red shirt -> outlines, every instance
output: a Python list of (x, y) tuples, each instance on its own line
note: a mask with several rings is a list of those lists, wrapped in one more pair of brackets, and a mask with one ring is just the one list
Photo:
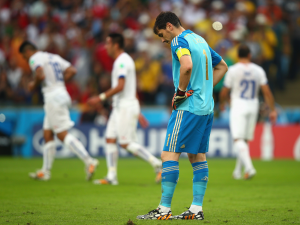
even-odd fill
[(96, 61), (101, 64), (104, 70), (111, 73), (114, 60), (109, 56), (108, 55), (106, 50), (104, 46), (104, 44), (100, 44), (96, 46), (95, 55)]
[(269, 21), (273, 23), (274, 22), (282, 19), (282, 11), (280, 7), (276, 5), (272, 6), (268, 6), (260, 7), (258, 10), (258, 12), (263, 14), (267, 17)]

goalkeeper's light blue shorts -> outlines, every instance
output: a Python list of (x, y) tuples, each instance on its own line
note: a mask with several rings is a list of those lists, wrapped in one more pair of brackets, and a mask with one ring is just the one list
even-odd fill
[(211, 131), (213, 120), (213, 113), (206, 115), (196, 115), (187, 111), (178, 110), (174, 110), (170, 118), (168, 125), (166, 137), (164, 145), (163, 151), (176, 152), (185, 152), (195, 154), (208, 152), (209, 144), (209, 139)]

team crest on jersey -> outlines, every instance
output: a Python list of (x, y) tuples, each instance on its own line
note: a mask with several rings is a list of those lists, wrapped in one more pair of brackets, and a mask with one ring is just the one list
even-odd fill
[(30, 60), (30, 65), (33, 65), (34, 63), (34, 61), (32, 60)]
[(120, 64), (120, 68), (124, 68), (124, 64)]

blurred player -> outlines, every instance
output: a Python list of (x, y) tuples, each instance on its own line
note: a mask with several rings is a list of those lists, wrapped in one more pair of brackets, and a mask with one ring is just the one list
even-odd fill
[(35, 74), (33, 81), (29, 83), (29, 90), (32, 91), (41, 84), (44, 98), (44, 106), (45, 114), (43, 126), (45, 144), (43, 148), (43, 168), (34, 173), (29, 173), (30, 177), (40, 180), (50, 180), (50, 173), (56, 152), (56, 148), (54, 138), (54, 134), (73, 152), (85, 163), (86, 168), (87, 180), (90, 180), (98, 164), (98, 160), (91, 158), (82, 143), (67, 131), (75, 124), (70, 118), (68, 107), (71, 105), (71, 98), (66, 90), (64, 81), (68, 80), (76, 74), (76, 69), (67, 61), (62, 58), (58, 55), (52, 54), (46, 52), (38, 51), (36, 47), (31, 43), (27, 41), (22, 43), (19, 49), (20, 52), (28, 63)]
[[(173, 78), (175, 89), (175, 94), (173, 100), (173, 111), (168, 126), (164, 147), (161, 156), (163, 162), (162, 179), (162, 196), (158, 208), (151, 211), (145, 215), (138, 216), (137, 219), (149, 219), (166, 220), (170, 219), (195, 220), (204, 220), (204, 215), (202, 209), (203, 200), (207, 185), (208, 179), (208, 165), (206, 159), (206, 152), (208, 152), (209, 140), (213, 119), (214, 101), (212, 96), (213, 90), (213, 86), (219, 82), (227, 71), (227, 65), (217, 53), (211, 49), (202, 37), (189, 30), (185, 30), (181, 25), (179, 18), (172, 12), (161, 12), (157, 18), (153, 30), (161, 39), (163, 43), (170, 45), (172, 53), (172, 58)], [(177, 216), (172, 217), (171, 206), (172, 197), (179, 178), (179, 165), (178, 160), (182, 152), (187, 152), (188, 156), (193, 168), (193, 201), (188, 210)]]
[(161, 178), (161, 161), (155, 157), (142, 146), (136, 142), (136, 134), (138, 119), (140, 115), (140, 108), (138, 99), (136, 97), (136, 78), (135, 65), (133, 59), (128, 54), (124, 52), (124, 39), (122, 35), (117, 33), (111, 33), (106, 39), (106, 48), (109, 56), (110, 56), (115, 60), (113, 66), (111, 80), (112, 78), (112, 88), (98, 96), (90, 98), (88, 102), (93, 105), (113, 96), (112, 111), (107, 125), (106, 134), (106, 159), (108, 170), (108, 175), (103, 179), (93, 181), (96, 184), (107, 184), (118, 185), (117, 174), (118, 151), (117, 142), (126, 150), (136, 156), (138, 156), (152, 165), (156, 173), (156, 181), (159, 182)]
[(265, 100), (271, 110), (269, 117), (272, 123), (276, 122), (277, 114), (275, 108), (273, 96), (267, 83), (267, 78), (263, 69), (259, 66), (250, 62), (251, 56), (249, 47), (245, 44), (241, 44), (238, 49), (239, 62), (230, 67), (224, 80), (224, 86), (220, 93), (221, 110), (224, 106), (224, 102), (227, 100), (230, 89), (231, 91), (230, 128), (234, 142), (233, 147), (237, 154), (236, 166), (233, 173), (233, 177), (236, 179), (242, 179), (242, 170), (244, 166), (244, 178), (248, 179), (254, 176), (256, 172), (251, 160), (249, 150), (248, 141), (252, 140), (257, 119), (259, 107), (259, 102), (258, 97), (259, 89), (261, 89)]

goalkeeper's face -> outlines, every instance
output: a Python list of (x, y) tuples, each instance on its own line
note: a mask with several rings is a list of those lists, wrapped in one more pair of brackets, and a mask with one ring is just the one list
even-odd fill
[(169, 45), (169, 47), (172, 40), (173, 40), (174, 36), (168, 26), (167, 25), (166, 29), (162, 29), (158, 30), (157, 36), (158, 35), (160, 37), (162, 42)]

